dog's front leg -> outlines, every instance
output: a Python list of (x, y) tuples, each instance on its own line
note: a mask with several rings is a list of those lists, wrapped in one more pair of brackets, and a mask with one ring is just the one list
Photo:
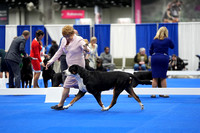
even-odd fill
[(71, 106), (82, 97), (84, 96), (86, 92), (83, 92), (79, 90), (78, 94), (75, 96), (75, 98), (67, 105), (62, 107), (65, 109), (67, 109)]
[(97, 101), (98, 103), (102, 108), (102, 111), (105, 107), (102, 102), (101, 99), (101, 92), (97, 92), (94, 94), (93, 95)]

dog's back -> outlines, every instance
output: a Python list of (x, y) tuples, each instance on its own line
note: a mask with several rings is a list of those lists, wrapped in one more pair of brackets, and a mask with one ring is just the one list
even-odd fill
[(87, 71), (88, 76), (83, 77), (83, 81), (87, 88), (95, 89), (103, 91), (106, 90), (108, 90), (114, 87), (120, 87), (124, 88), (128, 87), (126, 86), (131, 80), (132, 82), (132, 76), (128, 73), (118, 71), (108, 72), (101, 72), (97, 71), (91, 72), (92, 71)]

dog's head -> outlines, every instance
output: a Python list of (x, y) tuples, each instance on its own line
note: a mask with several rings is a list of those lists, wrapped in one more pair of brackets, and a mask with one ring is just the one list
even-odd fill
[(44, 58), (43, 62), (46, 67), (47, 62), (51, 59), (45, 57), (45, 60)]
[(76, 75), (78, 73), (79, 67), (78, 65), (74, 65), (70, 66), (67, 70), (64, 71), (66, 76), (72, 75)]
[(103, 62), (103, 60), (99, 58), (98, 57), (96, 61), (97, 67), (101, 67)]
[(31, 62), (32, 58), (29, 56), (27, 57), (25, 57), (22, 59), (23, 65), (27, 65), (31, 64)]

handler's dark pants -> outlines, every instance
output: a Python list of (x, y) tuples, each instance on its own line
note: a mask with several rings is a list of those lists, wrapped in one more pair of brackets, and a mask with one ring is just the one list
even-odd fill
[[(5, 60), (9, 71), (9, 88), (20, 88), (20, 84), (21, 74), (19, 63), (15, 62), (11, 60), (6, 60), (8, 59)], [(15, 87), (14, 84), (14, 77), (15, 79)]]
[(65, 73), (62, 72), (68, 68), (68, 66), (66, 60), (66, 55), (61, 55), (60, 60), (60, 67), (62, 74), (62, 80), (64, 85), (65, 77), (66, 79)]

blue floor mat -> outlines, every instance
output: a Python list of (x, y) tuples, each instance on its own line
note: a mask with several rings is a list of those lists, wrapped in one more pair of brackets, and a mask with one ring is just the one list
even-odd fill
[[(0, 133), (49, 133), (53, 132), (60, 133), (65, 133), (69, 132), (74, 133), (99, 133), (103, 132), (128, 133), (196, 133), (200, 132), (199, 124), (200, 122), (200, 96), (178, 96), (174, 95), (169, 98), (160, 98), (160, 97), (153, 99), (145, 95), (139, 96), (144, 105), (145, 109), (141, 111), (139, 104), (132, 98), (128, 98), (127, 95), (120, 95), (118, 99), (118, 103), (111, 109), (109, 111), (103, 112), (92, 95), (86, 95), (71, 107), (67, 110), (61, 111), (51, 110), (49, 107), (56, 104), (44, 103), (45, 96), (0, 96)], [(105, 106), (109, 105), (113, 95), (103, 95), (102, 100)], [(70, 102), (75, 96), (71, 95), (66, 101), (66, 104)]]

